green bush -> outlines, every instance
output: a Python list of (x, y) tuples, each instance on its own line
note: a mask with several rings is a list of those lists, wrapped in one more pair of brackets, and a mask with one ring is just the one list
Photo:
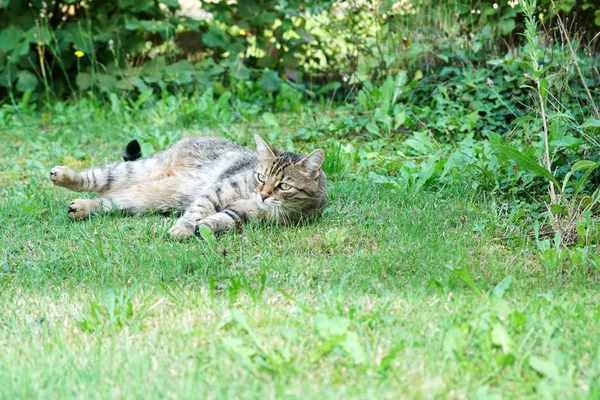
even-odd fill
[[(354, 85), (370, 80), (376, 83), (401, 70), (434, 71), (441, 66), (484, 65), (490, 57), (499, 58), (507, 50), (515, 51), (523, 19), (518, 1), (436, 2), (427, 0), (366, 2), (326, 1), (241, 0), (231, 4), (225, 1), (203, 2), (199, 19), (199, 11), (182, 8), (177, 0), (154, 1), (150, 0), (77, 1), (3, 0), (0, 4), (0, 98), (31, 91), (32, 101), (44, 93), (47, 99), (89, 91), (139, 95), (145, 92), (191, 92), (213, 88), (218, 95), (224, 86), (241, 92), (248, 81), (254, 89), (269, 92), (279, 91), (283, 82), (308, 86), (314, 94), (335, 93), (342, 95)], [(595, 24), (600, 24), (600, 7), (589, 0), (578, 2), (558, 1), (559, 12), (564, 16), (577, 15), (575, 29), (590, 36)], [(538, 8), (539, 15), (550, 29), (555, 17), (550, 0), (544, 0)]]
[(203, 4), (205, 12), (211, 13), (213, 18), (197, 20), (190, 18), (179, 6), (178, 0), (166, 0), (160, 3), (151, 0), (83, 1), (45, 1), (5, 0), (0, 3), (0, 96), (4, 97), (7, 93), (33, 91), (59, 96), (71, 94), (78, 90), (123, 91), (145, 92), (158, 88), (185, 89), (211, 86), (214, 80), (224, 74), (238, 80), (248, 80), (253, 74), (262, 89), (273, 91), (280, 90), (282, 76), (298, 79), (296, 69), (298, 63), (297, 54), (303, 53), (303, 46), (314, 39), (304, 29), (307, 14), (329, 4), (323, 1), (319, 7), (304, 2), (254, 1), (240, 1), (233, 5), (223, 2)]
[[(139, 1), (129, 0), (89, 2), (77, 1), (38, 1), (11, 0), (0, 3), (0, 86), (10, 91), (14, 89), (20, 92), (32, 90), (45, 91), (57, 96), (73, 93), (76, 87), (76, 81), (85, 89), (88, 78), (85, 74), (91, 74), (99, 86), (110, 87), (118, 76), (118, 72), (128, 57), (142, 57), (148, 42), (156, 44), (169, 38), (175, 30), (176, 22), (173, 18), (165, 18), (165, 13), (157, 2), (146, 0)], [(167, 0), (162, 3), (171, 9), (178, 6), (177, 0)]]

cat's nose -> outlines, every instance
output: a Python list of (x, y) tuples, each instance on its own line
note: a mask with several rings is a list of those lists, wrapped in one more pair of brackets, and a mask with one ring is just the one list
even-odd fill
[(263, 201), (271, 196), (272, 195), (262, 192), (260, 192), (260, 196)]

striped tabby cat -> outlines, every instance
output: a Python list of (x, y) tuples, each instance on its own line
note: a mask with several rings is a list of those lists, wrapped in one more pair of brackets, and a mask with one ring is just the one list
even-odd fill
[(133, 213), (177, 211), (182, 214), (170, 230), (171, 238), (182, 239), (192, 236), (200, 225), (205, 225), (215, 233), (226, 231), (248, 220), (265, 220), (281, 222), (285, 224), (320, 216), (326, 202), (326, 176), (321, 169), (325, 151), (318, 149), (306, 156), (277, 150), (255, 135), (258, 154), (224, 139), (199, 137), (183, 139), (167, 150), (142, 160), (139, 145), (135, 140), (129, 144), (124, 155), (125, 162), (108, 165), (78, 173), (65, 166), (54, 167), (50, 172), (50, 178), (54, 184), (76, 192), (94, 192), (100, 195), (95, 199), (76, 199), (71, 202), (68, 212), (72, 219), (83, 219), (94, 213), (114, 209), (125, 210)]

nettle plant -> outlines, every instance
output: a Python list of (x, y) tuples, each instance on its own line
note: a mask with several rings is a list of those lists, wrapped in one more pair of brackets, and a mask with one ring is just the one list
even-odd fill
[[(527, 151), (521, 151), (516, 148), (498, 143), (491, 143), (498, 153), (513, 160), (519, 168), (529, 171), (538, 177), (546, 179), (548, 186), (548, 198), (544, 200), (548, 217), (558, 244), (563, 245), (571, 245), (586, 240), (586, 225), (591, 220), (587, 217), (600, 200), (600, 188), (590, 193), (585, 191), (585, 185), (593, 172), (600, 166), (600, 162), (579, 159), (570, 166), (561, 181), (556, 176), (557, 168), (554, 164), (555, 156), (564, 148), (575, 141), (564, 132), (577, 132), (598, 146), (594, 139), (584, 134), (582, 129), (600, 120), (600, 116), (584, 78), (571, 40), (561, 18), (557, 14), (557, 19), (562, 37), (565, 42), (565, 51), (570, 61), (566, 67), (555, 60), (549, 62), (544, 57), (547, 50), (539, 42), (535, 1), (523, 1), (522, 5), (526, 18), (524, 36), (526, 40), (525, 51), (525, 64), (529, 71), (525, 76), (529, 82), (523, 86), (530, 90), (536, 102), (535, 114), (519, 118), (515, 122), (529, 125), (527, 129), (531, 131), (539, 131), (541, 150), (541, 163)], [(590, 111), (595, 115), (584, 124), (579, 124), (567, 108), (560, 103), (559, 85), (569, 84), (568, 80), (573, 74), (580, 79), (588, 98)]]

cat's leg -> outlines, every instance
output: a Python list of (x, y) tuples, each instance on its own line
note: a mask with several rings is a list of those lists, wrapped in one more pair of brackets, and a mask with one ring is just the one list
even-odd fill
[(198, 222), (207, 217), (216, 213), (220, 210), (222, 199), (216, 194), (214, 190), (209, 190), (199, 197), (186, 209), (184, 213), (175, 223), (169, 231), (170, 236), (175, 239), (184, 239), (193, 235), (197, 226)]
[(104, 167), (92, 168), (82, 172), (77, 172), (66, 166), (56, 166), (50, 170), (50, 180), (56, 185), (70, 190), (76, 192), (92, 192), (101, 193), (111, 189), (114, 179), (111, 172), (115, 169), (115, 165), (109, 165)]
[(109, 200), (105, 198), (97, 198), (95, 199), (76, 199), (71, 202), (69, 206), (68, 213), (69, 217), (75, 220), (79, 220), (84, 219), (93, 214), (97, 213), (101, 210), (108, 210), (111, 208), (111, 204)]
[(150, 212), (169, 212), (173, 211), (182, 212), (195, 196), (185, 194), (181, 192), (180, 188), (184, 185), (181, 178), (176, 176), (172, 176), (161, 180), (135, 184), (102, 194), (99, 198), (93, 199), (77, 199), (72, 202), (69, 207), (69, 217), (79, 220), (101, 211), (120, 210), (128, 213), (135, 214)]
[(221, 211), (227, 204), (231, 203), (237, 199), (241, 199), (252, 196), (248, 189), (249, 183), (246, 177), (240, 177), (219, 184), (205, 190), (195, 199), (193, 203), (186, 208), (182, 216), (178, 219), (169, 232), (171, 237), (175, 239), (184, 239), (193, 235), (199, 222), (204, 219)]
[(264, 213), (259, 207), (255, 198), (251, 198), (252, 199), (239, 200), (232, 203), (220, 211), (199, 221), (196, 229), (202, 225), (207, 226), (215, 234), (225, 232), (233, 228), (240, 228), (242, 223), (259, 218)]
[(55, 185), (63, 187), (75, 192), (85, 192), (104, 193), (117, 190), (123, 188), (127, 188), (134, 184), (163, 179), (175, 174), (174, 170), (174, 166), (170, 164), (170, 157), (156, 157), (134, 161), (111, 164), (101, 167), (92, 168), (82, 172), (77, 172), (66, 166), (56, 166), (50, 170), (50, 179)]

